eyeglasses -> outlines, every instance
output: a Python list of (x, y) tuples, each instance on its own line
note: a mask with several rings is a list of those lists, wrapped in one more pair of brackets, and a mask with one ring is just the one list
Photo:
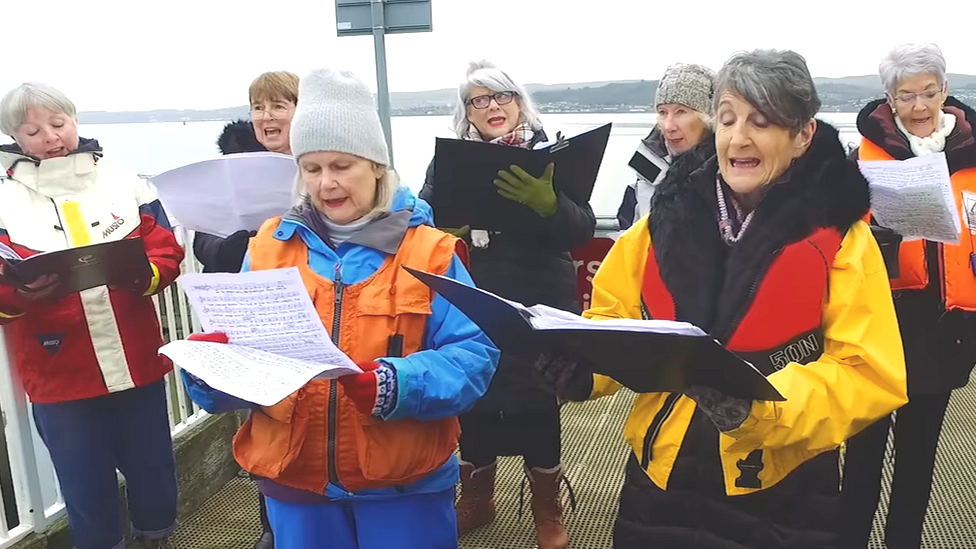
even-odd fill
[(281, 119), (286, 118), (292, 107), (282, 103), (276, 103), (269, 106), (262, 104), (251, 105), (250, 116), (253, 120), (259, 120), (268, 116), (272, 119)]
[(514, 99), (516, 94), (512, 92), (498, 92), (490, 95), (482, 95), (474, 97), (468, 100), (468, 104), (479, 110), (487, 108), (493, 99), (499, 106), (508, 104)]
[(936, 91), (928, 91), (917, 94), (915, 93), (906, 93), (895, 96), (895, 100), (902, 105), (911, 105), (915, 104), (918, 98), (922, 99), (923, 103), (929, 104), (934, 102), (942, 93), (941, 89)]

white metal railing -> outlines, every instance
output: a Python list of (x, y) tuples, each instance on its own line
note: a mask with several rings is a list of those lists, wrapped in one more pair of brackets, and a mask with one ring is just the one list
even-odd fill
[[(64, 504), (50, 458), (35, 428), (29, 403), (12, 366), (7, 342), (0, 329), (0, 408), (3, 414), (3, 443), (5, 447), (6, 462), (0, 461), (0, 549), (6, 549), (33, 532), (43, 532), (64, 513)], [(199, 329), (199, 322), (192, 313), (185, 294), (174, 284), (153, 298), (165, 341), (183, 337)], [(165, 377), (170, 423), (174, 436), (208, 414), (190, 400), (180, 379), (177, 369)], [(200, 266), (193, 255), (191, 233), (180, 227), (174, 227), (178, 242), (186, 249), (186, 258), (180, 267), (183, 273), (200, 271)]]

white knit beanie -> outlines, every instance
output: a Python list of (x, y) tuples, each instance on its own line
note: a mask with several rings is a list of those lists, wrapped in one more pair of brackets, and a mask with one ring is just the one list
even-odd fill
[(655, 107), (665, 104), (681, 104), (701, 113), (710, 113), (716, 75), (712, 70), (701, 65), (679, 63), (669, 66), (666, 70), (665, 74), (659, 82), (655, 99)]
[(315, 70), (300, 80), (299, 101), (291, 124), (290, 141), (293, 155), (297, 159), (307, 153), (324, 151), (345, 153), (361, 157), (385, 166), (389, 166), (389, 155), (387, 145), (371, 92), (365, 83), (349, 71), (327, 68)]

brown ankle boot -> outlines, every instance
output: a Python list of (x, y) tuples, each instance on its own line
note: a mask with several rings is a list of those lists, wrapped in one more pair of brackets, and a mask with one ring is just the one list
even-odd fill
[(463, 535), (474, 529), (492, 522), (495, 518), (495, 510), (493, 496), (497, 464), (495, 463), (476, 469), (473, 464), (461, 461), (461, 497), (456, 506), (457, 523), (459, 535)]
[(549, 470), (536, 468), (526, 471), (530, 483), (532, 494), (531, 506), (536, 527), (539, 549), (567, 549), (569, 539), (562, 522), (562, 506), (560, 496), (560, 489), (563, 479), (561, 465)]

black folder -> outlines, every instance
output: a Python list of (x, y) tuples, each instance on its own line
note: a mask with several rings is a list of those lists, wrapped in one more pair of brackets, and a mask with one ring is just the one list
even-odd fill
[(659, 332), (641, 331), (604, 322), (589, 321), (578, 317), (552, 323), (564, 327), (535, 327), (533, 316), (545, 314), (543, 309), (526, 307), (448, 278), (404, 267), (410, 273), (464, 313), (470, 320), (479, 326), (501, 351), (518, 355), (531, 362), (543, 352), (562, 351), (581, 358), (580, 364), (591, 369), (595, 373), (606, 375), (638, 393), (662, 392), (683, 393), (695, 384), (710, 387), (728, 396), (754, 400), (781, 401), (786, 400), (758, 369), (722, 346), (718, 341), (689, 324), (671, 323)]
[(4, 280), (22, 288), (42, 275), (58, 275), (60, 285), (52, 297), (59, 298), (69, 294), (104, 285), (128, 286), (140, 281), (149, 282), (152, 272), (141, 238), (136, 237), (38, 254), (22, 260), (4, 257), (0, 258), (4, 263)]
[(431, 202), (437, 224), (443, 227), (462, 227), (467, 225), (475, 229), (502, 231), (522, 225), (539, 216), (527, 207), (502, 197), (493, 182), (501, 170), (510, 170), (511, 165), (517, 165), (536, 178), (542, 176), (549, 163), (554, 163), (554, 188), (576, 203), (585, 204), (589, 202), (612, 128), (610, 123), (567, 139), (558, 138), (555, 143), (539, 149), (532, 150), (511, 146), (473, 141), (436, 138), (433, 177), (434, 191)]

